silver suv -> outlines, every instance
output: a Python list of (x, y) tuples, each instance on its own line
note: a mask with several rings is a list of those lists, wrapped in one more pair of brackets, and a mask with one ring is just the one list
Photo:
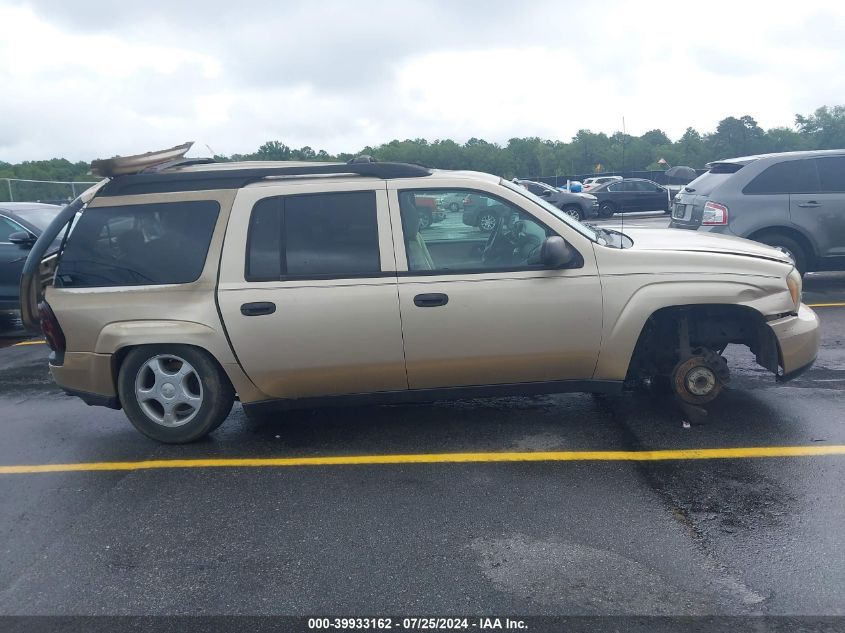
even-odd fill
[[(288, 408), (574, 391), (609, 392), (661, 381), (687, 403), (702, 404), (715, 398), (730, 376), (722, 352), (730, 343), (744, 345), (782, 382), (810, 367), (818, 350), (818, 320), (801, 301), (801, 278), (784, 252), (746, 240), (680, 231), (630, 229), (624, 233), (587, 226), (522, 187), (489, 174), (432, 170), (414, 165), (357, 161), (348, 164), (292, 163), (200, 163), (180, 158), (183, 147), (169, 152), (95, 162), (92, 170), (107, 178), (64, 208), (31, 249), (21, 280), (22, 318), (29, 327), (39, 322), (51, 350), (49, 367), (58, 385), (88, 403), (123, 409), (140, 432), (163, 442), (189, 442), (215, 430), (238, 399), (248, 415)], [(457, 222), (420, 232), (420, 204), (458, 194), (469, 195), (501, 210), (489, 235)], [(61, 235), (59, 253), (49, 247)]]
[(747, 238), (779, 248), (790, 255), (801, 272), (820, 270), (845, 270), (845, 150), (824, 150), (773, 154), (743, 157), (709, 163), (707, 172), (689, 184), (673, 199), (671, 228), (697, 229)]

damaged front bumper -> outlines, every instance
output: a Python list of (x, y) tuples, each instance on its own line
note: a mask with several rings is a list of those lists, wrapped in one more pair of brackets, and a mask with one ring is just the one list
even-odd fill
[(778, 343), (779, 353), (779, 363), (782, 370), (777, 376), (777, 380), (781, 382), (787, 381), (797, 377), (810, 368), (817, 357), (820, 338), (818, 317), (813, 310), (804, 304), (801, 304), (797, 313), (767, 323), (774, 335)]

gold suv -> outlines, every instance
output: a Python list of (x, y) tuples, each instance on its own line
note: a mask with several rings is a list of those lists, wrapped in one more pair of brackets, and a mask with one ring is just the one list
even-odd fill
[[(433, 170), (361, 157), (349, 163), (215, 163), (182, 158), (187, 145), (163, 152), (96, 162), (91, 168), (105, 179), (67, 206), (33, 246), (21, 279), (22, 315), (27, 326), (40, 325), (51, 348), (50, 371), (61, 388), (91, 404), (122, 408), (139, 431), (162, 442), (192, 442), (219, 427), (238, 398), (248, 415), (285, 408), (575, 391), (614, 392), (644, 384), (666, 384), (686, 403), (701, 404), (713, 400), (730, 377), (722, 352), (729, 343), (749, 346), (759, 364), (784, 381), (809, 368), (818, 354), (818, 319), (801, 301), (801, 278), (787, 254), (744, 239), (672, 230), (606, 230), (582, 224), (518, 185), (484, 173)], [(421, 230), (418, 210), (425, 202), (474, 195), (496, 214), (495, 225), (486, 230), (464, 225), (457, 216)], [(59, 252), (47, 250), (61, 236)]]

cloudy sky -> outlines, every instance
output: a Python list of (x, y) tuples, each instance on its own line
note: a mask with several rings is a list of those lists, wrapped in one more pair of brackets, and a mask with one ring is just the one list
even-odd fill
[(134, 1), (0, 0), (0, 160), (11, 162), (60, 156), (75, 160), (140, 152), (194, 139), (223, 154), (254, 151), (266, 139), (335, 152), (351, 151), (397, 138), (480, 138), (501, 142), (518, 135), (568, 140), (580, 127), (610, 133), (620, 128), (623, 115), (630, 134), (659, 127), (676, 139), (688, 125), (710, 132), (724, 116), (752, 114), (764, 128), (792, 124), (795, 113), (809, 113), (819, 106), (845, 103), (845, 2), (807, 0), (803, 2), (593, 0), (589, 2), (488, 0), (313, 0), (309, 2), (278, 0), (152, 0)]

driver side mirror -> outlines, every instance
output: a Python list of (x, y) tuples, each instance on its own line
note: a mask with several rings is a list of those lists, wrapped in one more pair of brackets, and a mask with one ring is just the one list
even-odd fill
[(19, 231), (9, 235), (8, 239), (10, 243), (22, 246), (30, 247), (37, 241), (37, 237), (26, 231)]
[(573, 251), (563, 238), (555, 235), (546, 238), (541, 247), (540, 259), (542, 264), (546, 267), (551, 268), (560, 268), (571, 263), (574, 257)]

